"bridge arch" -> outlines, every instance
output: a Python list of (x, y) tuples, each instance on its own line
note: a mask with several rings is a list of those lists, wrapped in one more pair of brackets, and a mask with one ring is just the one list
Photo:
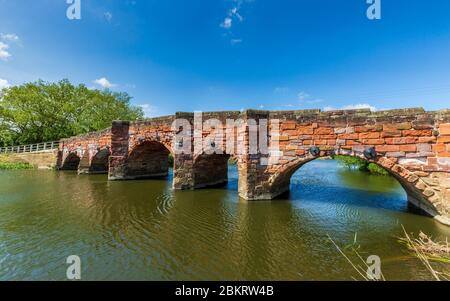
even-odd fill
[(89, 171), (91, 173), (106, 173), (108, 172), (109, 162), (109, 158), (111, 154), (109, 148), (106, 148), (99, 150), (93, 157), (90, 164)]
[[(343, 154), (343, 156), (356, 157), (377, 165), (387, 171), (390, 175), (396, 179), (406, 192), (409, 202), (426, 214), (433, 217), (439, 216), (439, 205), (425, 192), (417, 187), (417, 183), (422, 180), (418, 176), (399, 165), (396, 164), (393, 160), (386, 157), (378, 157), (377, 159), (371, 160), (366, 159), (364, 155), (350, 154)], [(328, 156), (323, 154), (317, 157), (300, 157), (285, 164), (280, 165), (276, 171), (269, 178), (268, 184), (271, 195), (276, 196), (290, 190), (291, 177), (303, 166), (309, 162)]]
[(152, 140), (145, 140), (132, 147), (126, 160), (126, 179), (152, 178), (157, 177), (166, 177), (169, 173), (169, 156), (172, 152), (170, 147), (161, 142)]
[(228, 163), (231, 155), (223, 154), (203, 154), (196, 157), (194, 161), (193, 167), (194, 179), (194, 188), (201, 188), (225, 184), (228, 182)]
[(72, 152), (68, 154), (63, 161), (62, 165), (60, 169), (63, 170), (70, 170), (77, 171), (80, 164), (81, 159), (76, 152)]

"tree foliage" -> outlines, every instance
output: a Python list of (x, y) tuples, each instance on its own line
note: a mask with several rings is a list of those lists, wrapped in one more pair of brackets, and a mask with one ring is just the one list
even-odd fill
[(92, 90), (83, 85), (76, 86), (65, 80), (55, 83), (40, 81), (29, 83), (19, 86), (15, 86), (3, 91), (0, 101), (0, 145), (23, 144), (57, 140), (93, 131), (97, 131), (110, 127), (113, 120), (134, 120), (143, 118), (143, 112), (141, 108), (131, 106), (130, 102), (131, 98), (127, 93), (119, 93), (106, 90)]
[(338, 161), (339, 163), (347, 168), (352, 169), (356, 169), (362, 171), (369, 172), (373, 174), (380, 175), (385, 175), (385, 176), (389, 174), (386, 170), (376, 164), (367, 161), (357, 157), (347, 156), (334, 156), (334, 159)]

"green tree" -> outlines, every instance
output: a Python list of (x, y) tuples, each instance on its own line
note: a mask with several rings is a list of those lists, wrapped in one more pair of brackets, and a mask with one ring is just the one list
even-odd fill
[(126, 93), (119, 93), (106, 90), (92, 90), (83, 85), (76, 86), (65, 80), (55, 83), (40, 81), (34, 82), (9, 88), (4, 91), (0, 103), (0, 144), (7, 145), (12, 143), (17, 144), (33, 143), (56, 140), (93, 131), (97, 131), (110, 127), (113, 120), (134, 120), (143, 118), (142, 108), (130, 106), (131, 97)]

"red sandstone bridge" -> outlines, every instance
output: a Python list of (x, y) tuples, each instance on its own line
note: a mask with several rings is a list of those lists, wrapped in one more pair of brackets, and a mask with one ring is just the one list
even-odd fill
[[(194, 124), (194, 113), (180, 113), (170, 116), (133, 122), (121, 121), (113, 122), (112, 127), (103, 131), (62, 140), (59, 147), (58, 167), (62, 170), (77, 170), (81, 174), (108, 173), (110, 180), (126, 180), (164, 176), (168, 174), (169, 166), (167, 158), (170, 153), (174, 156), (173, 189), (195, 189), (227, 182), (227, 162), (231, 155), (237, 159), (239, 174), (239, 195), (247, 200), (273, 199), (289, 189), (291, 176), (305, 163), (320, 157), (336, 154), (361, 157), (383, 167), (400, 182), (407, 193), (409, 202), (443, 223), (450, 226), (450, 109), (428, 112), (419, 108), (372, 112), (368, 110), (356, 110), (323, 112), (319, 110), (289, 111), (256, 111), (203, 113), (203, 120), (216, 120), (223, 128)], [(255, 120), (258, 125), (268, 126), (262, 120), (279, 120), (279, 134), (267, 130), (266, 137), (258, 136), (259, 140), (267, 139), (269, 146), (277, 145), (277, 151), (269, 154), (259, 151), (255, 153), (248, 151), (251, 137), (249, 120)], [(230, 142), (230, 134), (233, 142), (232, 151), (209, 154), (195, 152), (195, 137), (214, 137), (207, 142), (216, 141), (226, 144)], [(187, 128), (174, 126), (174, 121), (179, 119), (189, 122), (189, 141), (177, 141), (176, 135)], [(243, 120), (244, 126), (230, 130), (225, 124), (230, 120)], [(184, 144), (191, 148), (192, 152), (180, 154), (173, 148)], [(242, 153), (235, 152), (235, 146), (240, 146), (247, 150)]]

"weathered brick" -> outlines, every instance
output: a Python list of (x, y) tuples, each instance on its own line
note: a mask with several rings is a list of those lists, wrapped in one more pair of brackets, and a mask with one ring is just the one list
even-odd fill
[(334, 130), (335, 134), (345, 134), (346, 132), (346, 128), (335, 128)]
[(314, 144), (317, 145), (327, 145), (327, 140), (314, 140)]
[(334, 139), (329, 139), (328, 141), (327, 139), (327, 144), (330, 145), (336, 145), (336, 140)]
[(384, 131), (381, 133), (381, 137), (383, 138), (396, 137), (400, 137), (402, 136), (402, 132), (399, 130), (393, 130), (389, 131)]
[(320, 134), (319, 139), (336, 139), (336, 135), (321, 135)]
[(400, 146), (398, 145), (377, 145), (376, 147), (376, 151), (381, 152), (399, 152), (400, 150)]
[(305, 153), (305, 150), (296, 150), (296, 154), (297, 156), (301, 156), (305, 155), (306, 151)]
[(400, 149), (400, 151), (409, 152), (414, 152), (418, 149), (417, 148), (415, 144), (406, 144), (404, 145), (399, 145)]
[(431, 152), (416, 152), (414, 153), (408, 153), (406, 154), (406, 158), (423, 158), (430, 157), (435, 155), (435, 153)]
[(432, 146), (429, 144), (417, 144), (417, 151), (420, 152), (431, 152), (432, 150)]
[(403, 122), (405, 123), (399, 123), (394, 126), (399, 130), (408, 130), (412, 128), (412, 124), (408, 122)]
[(387, 157), (393, 157), (398, 158), (403, 157), (405, 156), (405, 152), (401, 151), (399, 152), (388, 152), (384, 155)]
[(448, 136), (442, 136), (437, 138), (437, 142), (440, 143), (450, 143), (450, 135)]
[(298, 131), (294, 130), (285, 130), (280, 134), (285, 135), (289, 135), (291, 136), (298, 135)]
[(357, 133), (349, 133), (347, 134), (342, 134), (338, 135), (338, 139), (347, 139), (354, 140), (359, 139), (359, 134)]
[(421, 143), (432, 143), (436, 142), (437, 138), (433, 136), (429, 137), (418, 137), (418, 142)]
[(355, 127), (355, 131), (356, 133), (371, 132), (378, 132), (383, 130), (383, 125), (379, 124), (381, 125), (373, 125), (359, 126)]
[(432, 131), (430, 130), (405, 130), (403, 131), (402, 132), (403, 136), (413, 136), (417, 137), (424, 136), (429, 137), (427, 136), (432, 136)]
[(385, 143), (384, 139), (363, 139), (362, 142), (363, 144), (374, 145), (380, 145), (385, 144)]
[(366, 133), (360, 133), (359, 135), (359, 139), (376, 139), (380, 138), (380, 133), (378, 132), (370, 132)]
[(361, 144), (359, 141), (355, 140), (346, 140), (346, 145), (357, 145)]
[(446, 123), (448, 124), (440, 124), (439, 127), (439, 131), (440, 135), (450, 135), (450, 123)]
[(296, 128), (296, 123), (292, 123), (294, 122), (290, 123), (282, 123), (281, 126), (281, 130), (295, 130)]
[(392, 138), (393, 140), (393, 144), (413, 144), (417, 142), (417, 138), (415, 137), (402, 137), (398, 138)]
[(334, 134), (334, 129), (332, 128), (318, 127), (320, 128), (315, 129), (314, 132), (315, 135), (325, 135)]
[(314, 133), (314, 129), (311, 127), (299, 127), (297, 130), (298, 134), (301, 135), (313, 135)]
[(298, 148), (298, 146), (296, 145), (289, 144), (288, 146), (287, 144), (286, 150), (297, 150)]
[(445, 144), (436, 144), (432, 146), (433, 153), (434, 152), (444, 152), (446, 151), (446, 147)]

